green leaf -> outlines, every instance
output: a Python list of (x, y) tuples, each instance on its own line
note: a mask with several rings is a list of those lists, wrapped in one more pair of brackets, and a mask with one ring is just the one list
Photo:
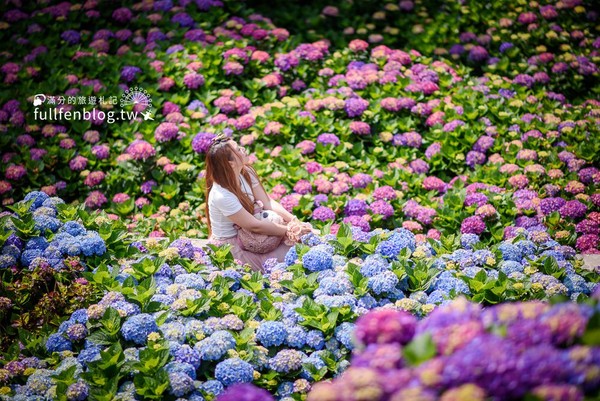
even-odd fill
[(416, 366), (432, 358), (436, 355), (436, 346), (430, 334), (429, 333), (425, 333), (414, 338), (403, 350), (404, 357), (410, 366)]
[(589, 320), (585, 331), (582, 337), (582, 342), (587, 345), (592, 346), (600, 346), (600, 313), (596, 312)]

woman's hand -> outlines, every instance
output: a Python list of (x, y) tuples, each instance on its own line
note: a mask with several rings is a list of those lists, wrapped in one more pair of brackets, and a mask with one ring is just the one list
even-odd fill
[(303, 236), (309, 233), (313, 232), (313, 228), (311, 224), (300, 221), (294, 216), (287, 226), (287, 230), (286, 234), (287, 242), (298, 243)]

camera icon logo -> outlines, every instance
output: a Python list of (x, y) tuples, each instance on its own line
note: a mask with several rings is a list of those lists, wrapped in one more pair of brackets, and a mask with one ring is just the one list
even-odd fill
[(35, 106), (39, 106), (45, 102), (46, 98), (47, 97), (43, 94), (36, 94), (34, 97), (33, 105)]

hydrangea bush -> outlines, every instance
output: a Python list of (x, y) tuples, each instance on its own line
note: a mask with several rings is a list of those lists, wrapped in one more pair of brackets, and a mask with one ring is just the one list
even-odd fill
[[(200, 215), (189, 212), (203, 209), (203, 154), (215, 133), (226, 133), (251, 150), (251, 159), (274, 199), (316, 225), (345, 222), (365, 229), (404, 227), (418, 234), (470, 232), (498, 242), (507, 226), (533, 224), (527, 217), (547, 226), (553, 238), (582, 252), (598, 253), (598, 140), (598, 103), (591, 95), (575, 102), (567, 91), (577, 81), (586, 89), (598, 86), (585, 80), (597, 78), (592, 21), (595, 13), (574, 1), (554, 6), (557, 16), (542, 4), (517, 16), (516, 5), (506, 6), (507, 20), (524, 20), (538, 39), (537, 31), (552, 32), (550, 25), (582, 24), (572, 40), (561, 33), (557, 42), (580, 40), (582, 55), (571, 48), (546, 64), (547, 50), (522, 65), (510, 58), (497, 63), (509, 63), (511, 71), (492, 67), (482, 76), (448, 58), (430, 59), (431, 49), (415, 45), (416, 50), (400, 50), (389, 44), (357, 40), (337, 48), (324, 40), (302, 43), (261, 15), (233, 16), (242, 10), (232, 4), (186, 2), (181, 8), (167, 2), (151, 7), (127, 7), (101, 12), (90, 2), (83, 13), (70, 13), (65, 4), (36, 13), (26, 7), (10, 10), (3, 17), (21, 46), (9, 53), (13, 60), (1, 66), (5, 82), (19, 95), (31, 80), (38, 79), (41, 59), (74, 66), (48, 82), (48, 95), (66, 95), (66, 104), (42, 106), (74, 111), (83, 106), (70, 104), (67, 98), (115, 96), (134, 84), (145, 89), (153, 100), (154, 120), (109, 121), (96, 119), (66, 123), (33, 120), (33, 106), (23, 99), (8, 99), (2, 103), (1, 123), (7, 133), (3, 137), (0, 197), (6, 206), (32, 188), (128, 218), (130, 230), (154, 236), (204, 236), (207, 230)], [(466, 54), (522, 32), (524, 22), (506, 24), (492, 33), (458, 31)], [(78, 23), (103, 21), (103, 28), (93, 32), (66, 29), (44, 45), (38, 45), (55, 26), (43, 20), (46, 16)], [(564, 76), (558, 88), (549, 90), (542, 69), (564, 63), (578, 79)], [(473, 7), (470, 17), (501, 23), (483, 16), (500, 10), (447, 4), (439, 19)], [(119, 72), (89, 79), (97, 65), (93, 54), (100, 54), (105, 69)], [(420, 13), (427, 4), (405, 5), (389, 13)], [(148, 24), (135, 31), (123, 26), (148, 20)], [(117, 105), (97, 105), (100, 111), (117, 110)], [(477, 64), (496, 58), (469, 57)], [(414, 19), (397, 18), (404, 23), (415, 23)], [(522, 48), (530, 51), (536, 47), (525, 43)], [(446, 38), (435, 32), (430, 36)]]
[[(66, 316), (100, 297), (98, 288), (83, 277), (83, 272), (100, 264), (115, 263), (120, 258), (131, 254), (123, 243), (127, 234), (121, 221), (110, 220), (104, 215), (92, 216), (82, 209), (67, 205), (60, 198), (50, 197), (43, 192), (35, 191), (26, 195), (24, 200), (10, 207), (12, 211), (3, 212), (0, 216), (0, 274), (2, 281), (0, 288), (0, 317), (2, 321), (2, 351), (14, 356), (19, 355), (19, 345), (25, 347), (23, 336), (31, 336), (41, 329), (59, 325)], [(107, 245), (112, 251), (107, 253)]]
[[(35, 396), (54, 397), (73, 387), (97, 399), (156, 398), (211, 399), (219, 395), (235, 394), (236, 385), (252, 383), (267, 390), (278, 399), (304, 399), (315, 382), (344, 373), (357, 343), (387, 345), (392, 348), (374, 352), (374, 356), (407, 346), (411, 349), (421, 346), (408, 344), (422, 332), (422, 327), (457, 296), (466, 297), (486, 306), (506, 301), (543, 300), (560, 295), (584, 302), (597, 288), (598, 271), (585, 270), (572, 249), (548, 239), (542, 243), (534, 241), (536, 231), (522, 230), (515, 241), (505, 241), (493, 248), (485, 248), (473, 234), (427, 241), (403, 228), (368, 232), (344, 224), (336, 235), (317, 236), (312, 234), (303, 237), (303, 243), (291, 249), (282, 263), (270, 260), (265, 263), (266, 274), (252, 273), (233, 259), (227, 248), (198, 248), (188, 240), (178, 239), (165, 247), (155, 240), (132, 244), (144, 255), (121, 265), (118, 272), (102, 265), (85, 276), (105, 291), (100, 301), (72, 314), (45, 342), (45, 352), (53, 356), (48, 359), (21, 356), (12, 363), (35, 365), (26, 373), (12, 369), (10, 363), (1, 370), (11, 400)], [(448, 336), (451, 330), (445, 326), (436, 339), (441, 355), (457, 348), (458, 339), (465, 341), (484, 328), (466, 325), (462, 319), (455, 325), (457, 341)], [(590, 315), (580, 317), (565, 310), (553, 318), (571, 335), (567, 340), (556, 325), (547, 322), (561, 343), (570, 341), (575, 334), (566, 327), (576, 328), (580, 336)], [(537, 301), (531, 305), (549, 308), (547, 304)], [(44, 377), (46, 386), (37, 384)]]
[(597, 367), (600, 362), (600, 348), (596, 334), (599, 312), (596, 291), (596, 302), (591, 304), (560, 303), (553, 305), (536, 301), (502, 304), (487, 308), (459, 299), (434, 311), (426, 318), (417, 322), (403, 311), (375, 310), (360, 318), (356, 323), (355, 338), (357, 345), (352, 357), (351, 365), (342, 376), (332, 381), (316, 384), (308, 396), (309, 401), (328, 401), (352, 399), (357, 393), (372, 401), (407, 399), (432, 400), (476, 400), (497, 399), (578, 400), (591, 399), (598, 394), (600, 383)]

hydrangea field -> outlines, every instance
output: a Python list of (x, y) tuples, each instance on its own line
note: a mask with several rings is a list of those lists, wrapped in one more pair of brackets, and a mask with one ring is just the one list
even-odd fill
[[(418, 0), (292, 3), (281, 8), (262, 1), (164, 0), (133, 2), (14, 1), (0, 7), (0, 28), (6, 40), (0, 53), (0, 279), (0, 400), (379, 401), (595, 400), (600, 395), (600, 267), (584, 263), (581, 255), (600, 254), (600, 15), (591, 0), (466, 2)], [(204, 156), (214, 137), (222, 132), (245, 147), (271, 198), (320, 231), (303, 237), (281, 262), (268, 259), (261, 274), (233, 259), (228, 247), (202, 246), (193, 239), (206, 238)], [(52, 118), (53, 113), (80, 113), (84, 118)], [(146, 102), (130, 102), (126, 95), (133, 91)]]

